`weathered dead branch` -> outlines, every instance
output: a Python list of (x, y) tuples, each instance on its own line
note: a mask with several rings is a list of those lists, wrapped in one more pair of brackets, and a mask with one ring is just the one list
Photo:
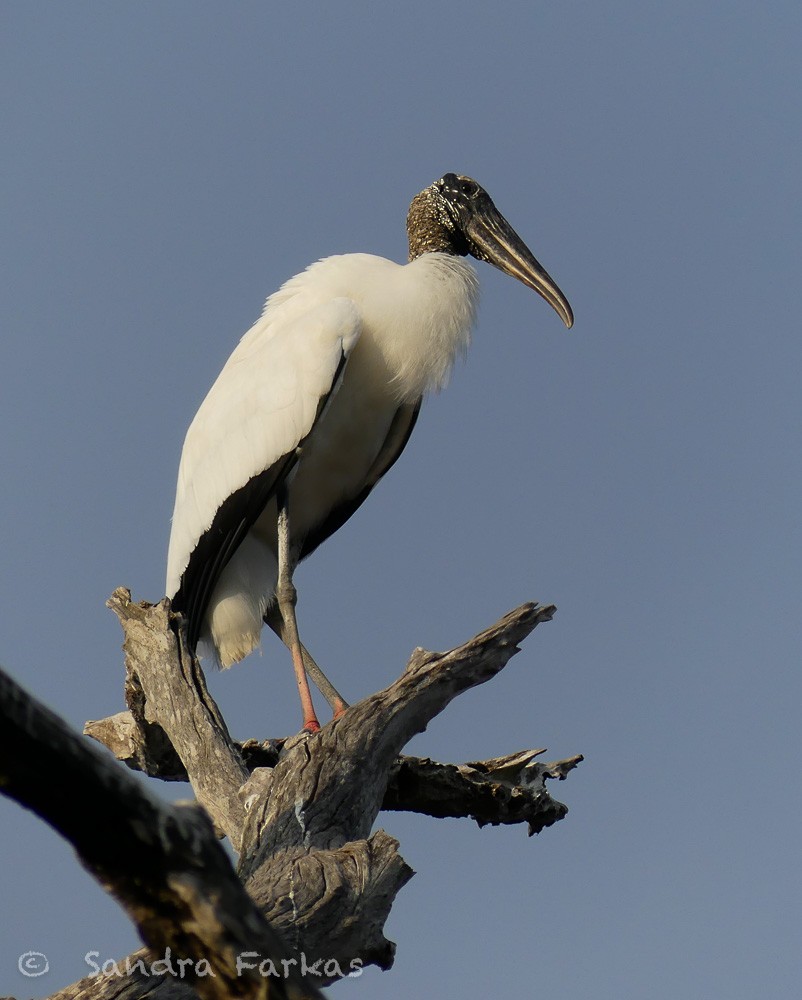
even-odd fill
[[(531, 835), (564, 817), (568, 808), (551, 798), (545, 787), (545, 778), (562, 778), (583, 758), (579, 756), (548, 764), (533, 760), (543, 750), (527, 750), (492, 760), (456, 765), (405, 756), (389, 761), (382, 755), (379, 770), (387, 785), (380, 809), (417, 812), (437, 817), (472, 817), (479, 825), (527, 823)], [(139, 653), (136, 663), (129, 662), (126, 690), (135, 689), (141, 696), (133, 703), (137, 714), (130, 711), (85, 724), (85, 732), (109, 748), (118, 758), (132, 768), (167, 781), (191, 779), (158, 717), (164, 716), (166, 725), (179, 741), (186, 742), (186, 723), (164, 708), (176, 702), (161, 697), (165, 670), (148, 669), (151, 697), (142, 696), (141, 674), (144, 657)], [(504, 618), (495, 626), (449, 654), (432, 654), (418, 649), (401, 679), (385, 691), (366, 699), (347, 713), (349, 729), (354, 728), (358, 717), (365, 731), (383, 732), (382, 704), (399, 704), (414, 691), (412, 712), (417, 714), (421, 687), (418, 677), (421, 671), (437, 674), (437, 664), (446, 657), (476, 658), (498, 629), (500, 646), (513, 640), (504, 633), (519, 615), (524, 634), (553, 615), (554, 608), (526, 605)], [(224, 742), (227, 750), (249, 773), (258, 768), (273, 768), (287, 745), (286, 738), (233, 744), (225, 729), (213, 745), (215, 749)], [(134, 637), (146, 619), (154, 629), (167, 630), (164, 604), (152, 606), (131, 604), (127, 592), (117, 591), (110, 602), (126, 628), (126, 650), (140, 648)], [(193, 713), (216, 719), (221, 717), (200, 676), (183, 668), (182, 660), (181, 682), (187, 688), (178, 701), (198, 700)], [(193, 771), (202, 790), (218, 777), (207, 773), (207, 755), (193, 745)], [(436, 710), (423, 714), (397, 742), (401, 747), (444, 706), (440, 702)], [(518, 648), (513, 645), (491, 672), (496, 673)], [(124, 617), (130, 607), (132, 624), (126, 626)], [(523, 613), (535, 613), (531, 626)], [(465, 670), (464, 687), (481, 682), (478, 678), (468, 684)], [(161, 662), (151, 657), (146, 661), (152, 665)], [(152, 639), (141, 648), (150, 651)]]
[(108, 604), (124, 624), (126, 669), (125, 695), (129, 709), (145, 731), (155, 723), (168, 733), (171, 744), (190, 775), (195, 794), (214, 822), (230, 839), (235, 848), (239, 848), (239, 835), (244, 819), (244, 807), (237, 792), (249, 776), (216, 704), (208, 693), (203, 672), (184, 644), (177, 641), (177, 632), (166, 601), (156, 605), (131, 603), (129, 592), (121, 588), (115, 591)]
[[(310, 988), (293, 969), (288, 978), (267, 979), (256, 970), (238, 968), (237, 956), (254, 951), (278, 963), (292, 957), (236, 876), (213, 830), (206, 813), (193, 803), (171, 807), (158, 801), (118, 764), (71, 729), (61, 719), (22, 690), (8, 675), (0, 671), (0, 787), (4, 793), (36, 813), (74, 846), (83, 864), (129, 913), (155, 958), (170, 951), (185, 960), (184, 973), (204, 999), (309, 997)], [(103, 981), (89, 979), (90, 996)]]
[[(384, 937), (383, 926), (397, 892), (413, 874), (398, 852), (398, 843), (383, 831), (371, 832), (379, 810), (411, 810), (435, 816), (473, 817), (478, 824), (525, 823), (532, 834), (564, 817), (567, 808), (550, 797), (544, 781), (564, 778), (582, 757), (544, 764), (535, 759), (543, 750), (527, 750), (490, 760), (457, 765), (401, 756), (402, 747), (459, 693), (498, 674), (529, 632), (554, 614), (553, 606), (523, 605), (463, 645), (442, 654), (416, 649), (401, 677), (389, 687), (361, 701), (316, 734), (262, 742), (234, 743), (206, 686), (199, 666), (187, 652), (179, 619), (171, 614), (168, 602), (134, 604), (122, 588), (109, 599), (125, 633), (127, 711), (86, 726), (86, 731), (132, 768), (166, 780), (189, 780), (201, 805), (239, 852), (238, 875), (258, 916), (278, 935), (273, 953), (263, 944), (243, 951), (296, 959), (313, 968), (307, 980), (319, 986), (370, 963), (385, 968), (392, 964), (394, 945)], [(56, 995), (62, 1000), (154, 997), (161, 1000), (192, 996), (185, 983), (133, 975), (124, 981), (85, 980)], [(170, 822), (155, 812), (147, 824), (151, 839), (164, 839), (174, 867), (191, 855), (184, 841), (205, 845), (211, 828), (197, 808), (183, 807)], [(170, 875), (168, 906), (172, 920), (196, 925), (203, 892), (194, 867), (194, 877)], [(236, 961), (231, 937), (205, 941), (223, 963)], [(164, 937), (139, 916), (146, 942), (158, 950)], [(292, 990), (294, 980), (266, 979), (269, 987)], [(183, 938), (202, 935), (182, 929), (175, 946), (190, 956)], [(241, 982), (235, 995), (247, 995)]]

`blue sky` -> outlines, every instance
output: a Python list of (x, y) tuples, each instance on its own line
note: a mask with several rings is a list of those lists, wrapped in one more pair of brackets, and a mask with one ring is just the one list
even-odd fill
[[(379, 817), (418, 874), (399, 896), (386, 930), (399, 946), (394, 970), (333, 988), (331, 994), (400, 999), (430, 983), (441, 997), (539, 995), (577, 999), (791, 996), (799, 986), (800, 792), (794, 766), (800, 698), (800, 326), (796, 292), (800, 245), (799, 5), (615, 3), (451, 4), (172, 3), (4, 3), (0, 18), (4, 286), (0, 375), (0, 662), (76, 727), (122, 708), (120, 634), (103, 601), (118, 584), (149, 600), (160, 599), (177, 461), (186, 425), (228, 354), (279, 283), (318, 257), (355, 250), (405, 258), (404, 216), (412, 195), (448, 170), (476, 177), (571, 299), (577, 321), (569, 333), (537, 295), (481, 264), (483, 297), (473, 349), (445, 392), (428, 403), (405, 455), (357, 516), (298, 572), (300, 625), (307, 644), (352, 701), (392, 681), (415, 645), (447, 649), (527, 599), (558, 604), (556, 620), (538, 629), (498, 679), (458, 700), (409, 750), (454, 762), (544, 745), (554, 757), (583, 752), (588, 760), (553, 792), (572, 809), (564, 822), (529, 841), (523, 831), (389, 814)], [(0, 799), (0, 889), (5, 930), (0, 947), (0, 993), (45, 995), (90, 971), (83, 955), (122, 956), (138, 943), (132, 927), (52, 832), (13, 804)], [(269, 635), (262, 656), (209, 681), (236, 737), (282, 735), (298, 725), (290, 662)], [(30, 949), (48, 954), (51, 972), (34, 982), (19, 975), (16, 957)]]

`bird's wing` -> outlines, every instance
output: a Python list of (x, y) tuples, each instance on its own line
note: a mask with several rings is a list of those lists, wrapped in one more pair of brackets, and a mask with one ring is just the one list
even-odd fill
[(181, 459), (168, 557), (167, 594), (190, 621), (190, 638), (196, 637), (215, 583), (234, 551), (297, 461), (296, 450), (310, 432), (342, 380), (343, 370), (360, 333), (360, 314), (351, 299), (335, 298), (303, 313), (278, 310), (265, 316), (240, 342), (202, 404), (187, 433)]
[(304, 559), (346, 522), (362, 504), (379, 481), (394, 464), (407, 444), (418, 417), (422, 401), (422, 397), (415, 402), (403, 405), (396, 411), (383, 444), (365, 480), (364, 487), (355, 495), (332, 510), (326, 520), (309, 532), (303, 542), (299, 558)]

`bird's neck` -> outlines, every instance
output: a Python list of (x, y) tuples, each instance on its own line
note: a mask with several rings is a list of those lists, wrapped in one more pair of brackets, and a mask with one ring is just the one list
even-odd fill
[(391, 285), (383, 288), (381, 298), (373, 300), (365, 315), (370, 317), (370, 335), (385, 359), (392, 389), (400, 400), (410, 402), (431, 391), (444, 387), (454, 363), (468, 349), (478, 300), (478, 280), (473, 268), (465, 259), (437, 251), (424, 254), (401, 268)]
[(409, 243), (409, 262), (413, 261), (427, 253), (436, 252), (465, 257), (468, 253), (468, 245), (462, 233), (457, 230), (444, 212), (442, 204), (433, 197), (431, 189), (427, 188), (413, 199), (407, 217), (407, 231)]

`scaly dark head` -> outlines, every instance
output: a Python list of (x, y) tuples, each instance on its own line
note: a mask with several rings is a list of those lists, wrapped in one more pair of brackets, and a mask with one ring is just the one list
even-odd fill
[(567, 300), (557, 285), (495, 206), (487, 193), (475, 180), (449, 172), (414, 198), (407, 218), (410, 261), (428, 252), (438, 251), (461, 256), (469, 255), (489, 263), (520, 281), (537, 292), (552, 306), (568, 327), (573, 325), (573, 313)]

